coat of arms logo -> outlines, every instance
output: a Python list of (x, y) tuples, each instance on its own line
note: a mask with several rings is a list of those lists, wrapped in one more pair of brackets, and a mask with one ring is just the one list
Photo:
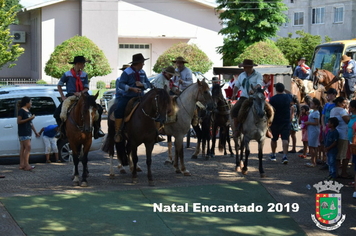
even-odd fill
[[(341, 195), (340, 191), (343, 185), (335, 181), (321, 181), (313, 186), (317, 190), (316, 199), (316, 214), (311, 214), (311, 217), (317, 227), (321, 229), (330, 231), (339, 228), (344, 221), (347, 215), (342, 215), (341, 200)], [(328, 193), (333, 192), (335, 193)]]

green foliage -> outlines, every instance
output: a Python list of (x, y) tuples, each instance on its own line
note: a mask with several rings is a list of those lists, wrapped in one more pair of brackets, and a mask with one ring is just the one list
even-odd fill
[(106, 85), (104, 81), (97, 81), (96, 86), (97, 89), (102, 89), (106, 88)]
[(110, 83), (110, 88), (116, 88), (116, 80), (112, 80)]
[(241, 54), (234, 61), (238, 64), (242, 63), (244, 59), (250, 59), (254, 61), (254, 63), (259, 64), (280, 65), (288, 65), (288, 61), (284, 56), (282, 52), (278, 49), (274, 42), (270, 40), (265, 40), (267, 41), (263, 41), (255, 43), (250, 46)]
[(201, 50), (194, 44), (181, 43), (172, 46), (168, 49), (157, 59), (156, 63), (153, 68), (153, 71), (157, 73), (161, 73), (162, 69), (170, 65), (173, 65), (172, 61), (179, 56), (182, 56), (188, 62), (186, 66), (194, 72), (200, 72), (204, 74), (212, 67), (212, 63), (205, 53)]
[[(289, 34), (288, 37), (281, 37), (277, 39), (276, 43), (277, 47), (281, 50), (289, 62), (289, 65), (292, 65), (293, 69), (297, 64), (297, 60), (302, 56), (306, 58), (306, 65), (310, 65), (315, 47), (322, 42), (322, 38), (318, 35), (313, 35), (306, 33), (302, 30), (303, 31), (296, 31), (297, 37), (292, 39), (292, 33)], [(332, 40), (327, 36), (325, 36), (325, 42), (329, 42)]]
[(20, 55), (24, 53), (24, 49), (18, 44), (12, 44), (13, 38), (10, 34), (9, 25), (14, 24), (16, 20), (16, 15), (15, 9), (18, 7), (15, 5), (8, 10), (5, 9), (5, 0), (0, 0), (0, 71), (5, 64), (9, 63), (8, 68), (10, 68), (16, 65), (15, 63), (11, 63), (16, 61)]
[[(23, 7), (20, 3), (19, 4), (20, 0), (5, 0), (5, 4), (4, 9), (5, 11), (9, 11), (14, 5), (14, 12), (18, 12), (19, 10), (23, 8)], [(18, 20), (16, 15), (15, 21), (12, 23), (17, 24), (18, 24)]]
[(106, 75), (111, 73), (111, 69), (107, 59), (103, 52), (91, 40), (84, 36), (74, 36), (56, 47), (50, 58), (47, 62), (45, 68), (45, 74), (60, 79), (64, 73), (72, 68), (72, 65), (68, 62), (72, 62), (75, 56), (84, 56), (89, 62), (85, 64), (84, 70), (88, 75), (89, 79), (96, 76), (101, 76)]
[(47, 82), (43, 80), (39, 80), (35, 83), (38, 84), (47, 84)]
[(283, 0), (268, 1), (260, 0), (249, 1), (237, 0), (215, 0), (219, 5), (217, 9), (223, 27), (218, 33), (224, 36), (224, 45), (217, 48), (217, 52), (223, 55), (224, 65), (236, 65), (234, 59), (238, 57), (246, 48), (254, 43), (266, 40), (266, 39), (277, 36), (277, 32), (280, 26), (287, 21), (287, 17), (283, 12), (288, 10), (287, 6), (283, 3)]

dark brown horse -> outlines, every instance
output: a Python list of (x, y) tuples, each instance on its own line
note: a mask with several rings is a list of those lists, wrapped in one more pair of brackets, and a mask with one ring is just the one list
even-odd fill
[(325, 91), (327, 91), (331, 88), (333, 88), (338, 92), (338, 96), (342, 95), (343, 97), (344, 95), (342, 89), (343, 86), (341, 81), (339, 77), (335, 76), (334, 75), (333, 73), (327, 70), (323, 69), (319, 69), (317, 68), (313, 74), (313, 87), (316, 91), (318, 89), (319, 85), (320, 84), (324, 86), (325, 87)]
[(223, 87), (223, 85), (215, 84), (212, 90), (212, 97), (214, 101), (217, 105), (217, 108), (213, 110), (212, 117), (212, 143), (211, 154), (213, 158), (215, 154), (215, 146), (217, 130), (218, 126), (220, 128), (219, 133), (219, 149), (220, 151), (224, 150), (224, 155), (227, 155), (226, 148), (226, 141), (228, 144), (229, 149), (231, 158), (235, 155), (232, 151), (230, 140), (229, 132), (230, 124), (230, 110), (229, 106), (223, 96), (221, 88)]
[[(157, 121), (163, 124), (166, 120), (166, 115), (170, 113), (172, 109), (171, 99), (168, 93), (165, 89), (160, 89), (156, 88), (151, 90), (141, 98), (140, 103), (133, 113), (129, 121), (126, 122), (122, 132), (124, 140), (116, 146), (120, 160), (127, 160), (131, 153), (133, 164), (132, 177), (135, 184), (137, 181), (137, 164), (138, 160), (137, 151), (138, 146), (143, 143), (146, 148), (146, 154), (147, 174), (149, 185), (154, 185), (151, 169), (152, 159), (151, 161), (152, 152), (158, 133), (155, 123)], [(103, 151), (108, 152), (113, 149), (114, 144), (115, 126), (114, 122), (108, 122), (108, 128), (109, 132), (103, 147)], [(109, 112), (114, 112), (111, 108)], [(112, 107), (116, 107), (115, 103)]]
[(87, 187), (87, 181), (88, 169), (87, 165), (88, 161), (88, 153), (92, 143), (92, 134), (95, 116), (96, 116), (97, 106), (95, 100), (97, 99), (99, 92), (94, 96), (89, 95), (87, 92), (82, 92), (81, 96), (69, 113), (68, 118), (65, 124), (66, 132), (68, 138), (69, 144), (72, 150), (73, 154), (73, 159), (75, 167), (74, 170), (74, 177), (73, 181), (74, 185), (79, 185), (79, 175), (78, 171), (79, 157), (80, 154), (83, 167), (82, 181), (81, 185), (83, 187)]

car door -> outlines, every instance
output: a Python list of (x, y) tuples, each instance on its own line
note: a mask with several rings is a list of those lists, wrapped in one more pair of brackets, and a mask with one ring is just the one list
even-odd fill
[(18, 155), (20, 147), (18, 138), (17, 113), (17, 102), (20, 100), (17, 98), (4, 98), (0, 100), (0, 156), (5, 156)]
[[(41, 129), (46, 126), (56, 124), (56, 122), (53, 116), (56, 106), (54, 99), (58, 99), (56, 97), (52, 97), (48, 95), (43, 95), (34, 97), (31, 98), (32, 102), (31, 113), (35, 115), (35, 119), (32, 121), (35, 128), (38, 133)], [(43, 154), (45, 151), (44, 144), (42, 138), (42, 136), (38, 138), (33, 133), (31, 143), (31, 154)]]

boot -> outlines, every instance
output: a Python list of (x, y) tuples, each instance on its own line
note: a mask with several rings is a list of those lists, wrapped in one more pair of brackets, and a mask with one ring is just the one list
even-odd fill
[(164, 138), (160, 136), (160, 132), (159, 131), (161, 127), (160, 122), (155, 122), (158, 133), (156, 140), (156, 143), (161, 142), (166, 140)]
[(97, 120), (96, 122), (95, 120), (94, 125), (94, 139), (99, 139), (97, 138), (104, 137), (105, 135), (105, 133), (100, 129), (100, 125)]
[(116, 133), (114, 138), (116, 143), (118, 143), (122, 141), (121, 129), (122, 121), (124, 119), (120, 118), (119, 119), (115, 119), (115, 131)]

